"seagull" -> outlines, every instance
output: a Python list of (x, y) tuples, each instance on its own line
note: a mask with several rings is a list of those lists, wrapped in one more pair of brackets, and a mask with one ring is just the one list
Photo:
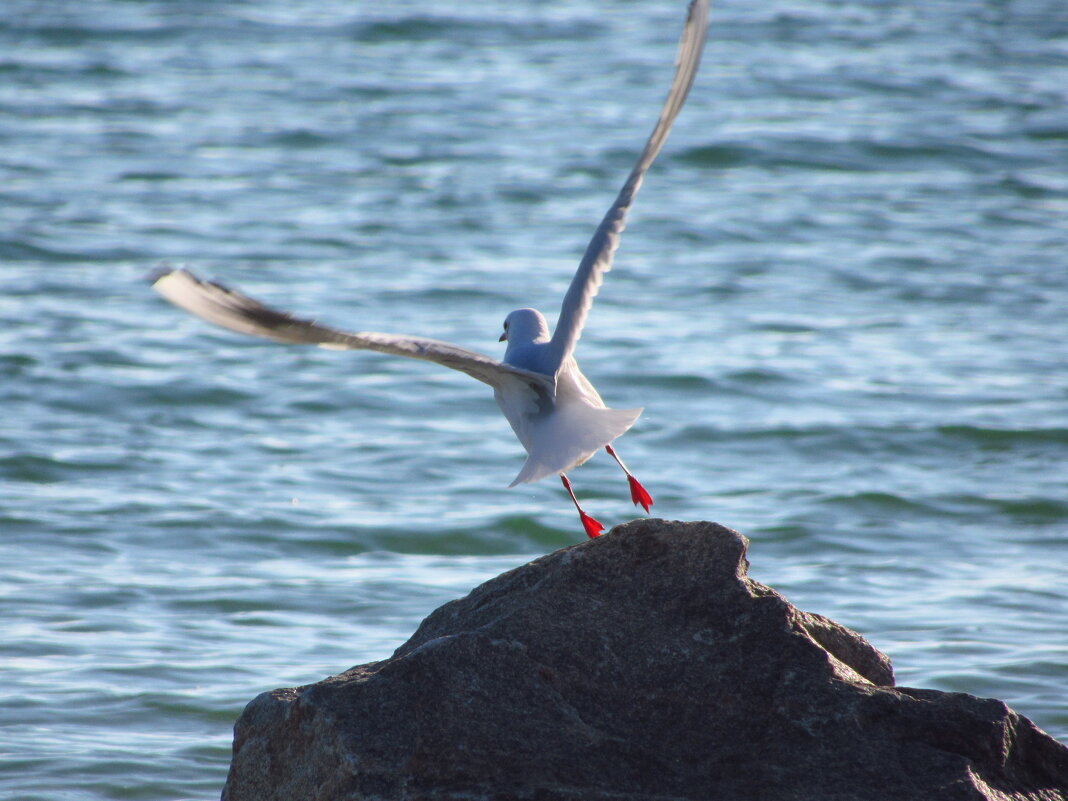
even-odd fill
[(657, 122), (629, 176), (594, 233), (566, 293), (556, 325), (551, 334), (544, 314), (532, 308), (517, 309), (506, 316), (499, 341), (507, 343), (503, 359), (499, 360), (446, 342), (419, 337), (370, 332), (345, 332), (268, 307), (253, 298), (215, 282), (202, 280), (186, 269), (165, 270), (152, 275), (152, 287), (173, 304), (209, 322), (239, 333), (267, 338), (281, 343), (314, 345), (333, 350), (368, 350), (430, 361), (462, 372), (492, 387), (495, 400), (528, 455), (511, 487), (557, 474), (576, 508), (588, 538), (598, 537), (605, 527), (584, 511), (566, 474), (604, 448), (626, 474), (633, 503), (648, 512), (654, 500), (617, 455), (611, 443), (633, 425), (643, 409), (609, 409), (573, 357), (594, 299), (612, 263), (627, 214), (646, 173), (662, 147), (692, 85), (700, 61), (708, 26), (708, 0), (691, 0), (680, 42), (674, 78)]

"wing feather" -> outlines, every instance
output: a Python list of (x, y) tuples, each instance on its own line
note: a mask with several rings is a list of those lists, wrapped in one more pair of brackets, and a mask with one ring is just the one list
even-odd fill
[(708, 28), (708, 0), (692, 0), (679, 46), (674, 79), (657, 123), (628, 178), (591, 239), (563, 301), (560, 315), (551, 342), (551, 351), (558, 368), (571, 355), (580, 336), (594, 298), (603, 282), (604, 274), (611, 269), (613, 257), (626, 222), (626, 216), (646, 172), (663, 146), (673, 123), (685, 101), (699, 66)]
[(367, 350), (429, 361), (463, 372), (497, 389), (524, 387), (529, 391), (532, 409), (536, 410), (547, 400), (555, 403), (555, 382), (552, 377), (503, 364), (492, 358), (449, 343), (431, 339), (373, 332), (347, 332), (318, 324), (269, 307), (246, 295), (215, 282), (202, 280), (188, 270), (180, 269), (153, 276), (153, 288), (173, 304), (211, 323), (239, 333), (267, 338), (281, 343), (314, 345), (335, 350)]

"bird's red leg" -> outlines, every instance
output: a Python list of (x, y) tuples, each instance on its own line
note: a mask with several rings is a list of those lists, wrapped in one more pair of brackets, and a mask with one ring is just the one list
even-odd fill
[(610, 444), (605, 446), (607, 452), (619, 465), (623, 469), (627, 476), (630, 489), (632, 502), (636, 505), (641, 505), (648, 514), (654, 502), (651, 496), (640, 483), (629, 471)]
[(561, 473), (560, 475), (563, 485), (569, 494), (579, 513), (580, 518), (588, 537), (593, 538), (599, 536), (603, 529), (603, 525), (599, 522), (585, 513), (579, 504), (573, 490), (570, 482), (566, 476)]

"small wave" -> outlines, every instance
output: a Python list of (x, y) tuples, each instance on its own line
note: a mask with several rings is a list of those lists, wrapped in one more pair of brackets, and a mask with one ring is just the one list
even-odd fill
[(936, 495), (920, 497), (879, 491), (864, 491), (854, 493), (829, 495), (817, 500), (817, 505), (848, 510), (853, 513), (900, 517), (905, 516), (948, 519), (974, 518), (984, 520), (997, 519), (1006, 520), (1015, 525), (1040, 526), (1062, 523), (1068, 519), (1068, 503), (1061, 499), (1046, 497), (1029, 497), (1009, 498), (980, 495)]
[(742, 145), (720, 144), (695, 147), (684, 150), (673, 157), (685, 164), (702, 167), (721, 168), (728, 168), (752, 165), (760, 162), (762, 157), (759, 149)]
[(742, 370), (732, 371), (725, 374), (724, 379), (729, 382), (745, 385), (758, 385), (777, 384), (792, 381), (785, 373), (767, 368), (751, 368)]
[(351, 253), (354, 248), (354, 242), (336, 237), (325, 236), (321, 237), (300, 236), (286, 238), (283, 243), (288, 246), (297, 246), (319, 248), (347, 253)]
[(189, 33), (192, 29), (180, 26), (158, 25), (139, 27), (102, 26), (96, 27), (89, 27), (82, 25), (43, 25), (20, 25), (16, 30), (20, 36), (56, 45), (82, 45), (94, 42), (158, 42), (179, 38)]
[[(339, 556), (348, 556), (371, 552), (381, 552), (440, 556), (503, 555), (543, 553), (575, 541), (574, 532), (548, 526), (532, 514), (501, 514), (476, 523), (436, 527), (431, 537), (425, 527), (376, 525), (372, 527), (330, 526), (298, 530), (290, 522), (284, 532), (285, 547), (297, 547)], [(275, 549), (281, 546), (277, 535), (266, 532), (258, 525), (255, 536)]]
[(1020, 173), (999, 177), (993, 184), (997, 189), (1010, 192), (1022, 198), (1035, 199), (1058, 198), (1065, 197), (1068, 193), (1063, 186), (1052, 185), (1032, 176), (1024, 177)]
[(1024, 128), (1024, 134), (1029, 138), (1035, 141), (1059, 141), (1068, 139), (1068, 126), (1051, 124), (1045, 125), (1036, 125)]
[(480, 286), (441, 286), (437, 287), (427, 287), (414, 294), (408, 290), (388, 290), (378, 293), (384, 303), (403, 302), (436, 303), (450, 302), (477, 301), (493, 302), (495, 304), (507, 304), (514, 299), (510, 296), (493, 289)]
[(729, 143), (691, 148), (675, 156), (685, 164), (711, 168), (731, 168), (755, 166), (766, 168), (798, 168), (818, 170), (869, 172), (925, 166), (929, 164), (954, 165), (971, 169), (990, 169), (1001, 163), (1001, 158), (978, 144), (936, 140), (908, 142), (904, 141), (877, 141), (858, 139), (840, 141), (831, 139), (805, 138), (776, 138), (768, 137), (745, 145)]
[(16, 535), (23, 534), (34, 534), (40, 531), (41, 521), (35, 518), (14, 515), (12, 514), (2, 514), (0, 517), (0, 529), (4, 534), (6, 538), (10, 538)]
[(1068, 522), (1068, 502), (1058, 498), (1038, 497), (1002, 499), (981, 499), (986, 503), (994, 507), (997, 511), (1013, 520), (1030, 525), (1044, 525)]
[(1003, 497), (992, 495), (950, 495), (937, 498), (938, 502), (958, 515), (967, 515), (986, 519), (992, 517), (1006, 519), (1015, 524), (1031, 526), (1044, 526), (1068, 521), (1068, 502), (1060, 498), (1037, 496)]
[(288, 148), (309, 149), (314, 149), (337, 143), (339, 139), (335, 136), (307, 129), (295, 129), (273, 133), (267, 137), (267, 143)]
[(1039, 428), (998, 428), (961, 425), (939, 426), (936, 431), (944, 436), (965, 441), (986, 447), (1000, 449), (1007, 449), (1016, 444), (1047, 444), (1068, 445), (1068, 428), (1059, 427)]
[(181, 174), (167, 171), (132, 171), (120, 174), (116, 179), (121, 182), (146, 182), (153, 183), (182, 180), (185, 176)]
[(536, 205), (547, 201), (547, 194), (542, 187), (530, 186), (526, 186), (515, 184), (503, 186), (497, 190), (497, 194), (501, 199), (514, 203), (528, 205)]
[[(865, 491), (853, 493), (828, 495), (818, 500), (817, 504), (826, 506), (847, 508), (851, 510), (869, 512), (876, 511), (882, 514), (907, 512), (923, 514), (925, 516), (937, 516), (940, 510), (934, 505), (893, 493), (874, 491)], [(944, 514), (953, 514), (945, 510)]]
[(0, 240), (0, 259), (16, 262), (22, 261), (37, 262), (66, 263), (103, 261), (109, 262), (120, 261), (135, 261), (143, 257), (142, 253), (119, 248), (113, 248), (100, 250), (74, 251), (42, 246), (21, 240), (9, 240)]
[[(687, 426), (679, 434), (713, 434), (722, 441), (771, 440), (795, 441), (816, 438), (840, 437), (842, 444), (855, 442), (898, 444), (898, 451), (902, 447), (943, 450), (948, 439), (992, 449), (1007, 450), (1016, 445), (1068, 445), (1068, 429), (1058, 427), (1026, 429), (1009, 429), (987, 428), (962, 425), (940, 426), (863, 426), (851, 425), (780, 426), (737, 428), (702, 426)], [(757, 383), (773, 383), (789, 379), (779, 373), (765, 370), (747, 370), (732, 374), (728, 378)], [(722, 385), (709, 383), (719, 391), (723, 389)], [(658, 381), (657, 386), (665, 386)]]
[(129, 387), (125, 390), (129, 402), (150, 408), (154, 407), (185, 409), (203, 407), (215, 407), (228, 408), (256, 398), (257, 394), (251, 391), (240, 390), (232, 386), (206, 386), (197, 382), (174, 381), (169, 383)]
[(670, 390), (676, 393), (681, 392), (692, 392), (707, 393), (717, 388), (716, 382), (705, 376), (692, 374), (648, 375), (640, 374), (626, 375), (626, 382), (633, 387), (649, 387), (661, 390)]
[(52, 78), (56, 77), (81, 76), (96, 79), (127, 77), (131, 74), (112, 65), (99, 62), (56, 65), (23, 62), (7, 60), (0, 62), (0, 75), (27, 76)]
[(395, 42), (446, 41), (474, 41), (499, 43), (501, 39), (528, 42), (564, 39), (568, 41), (585, 41), (600, 35), (604, 26), (588, 21), (581, 25), (524, 19), (463, 18), (443, 15), (412, 15), (399, 19), (362, 22), (352, 27), (351, 36), (361, 42), (389, 43)]
[(0, 458), (0, 476), (7, 480), (42, 484), (55, 483), (88, 473), (115, 472), (128, 469), (123, 459), (108, 461), (70, 460), (32, 454), (19, 454)]
[(777, 322), (752, 323), (749, 328), (753, 331), (760, 332), (784, 334), (810, 334), (820, 332), (819, 328), (811, 325), (781, 321)]
[(39, 359), (27, 354), (10, 353), (8, 354), (0, 354), (0, 376), (9, 377), (13, 377), (22, 375), (28, 372), (32, 368), (39, 364)]

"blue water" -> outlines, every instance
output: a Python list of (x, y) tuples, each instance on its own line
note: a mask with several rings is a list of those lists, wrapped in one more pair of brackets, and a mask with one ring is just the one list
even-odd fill
[[(554, 314), (581, 251), (651, 127), (668, 82), (685, 3), (521, 0), (462, 4), (263, 0), (231, 3), (7, 0), (0, 7), (0, 723), (0, 796), (23, 799), (203, 799), (217, 796), (228, 765), (232, 723), (245, 703), (262, 690), (304, 683), (389, 654), (433, 608), (505, 569), (584, 537), (561, 487), (551, 481), (507, 491), (523, 454), (484, 386), (431, 365), (364, 354), (281, 347), (215, 330), (163, 303), (141, 279), (159, 265), (189, 266), (281, 306), (343, 327), (431, 335), (496, 355), (503, 315), (527, 304)], [(1068, 12), (1062, 0), (901, 2), (717, 2), (701, 76), (664, 152), (647, 179), (577, 355), (610, 405), (647, 411), (617, 446), (668, 518), (717, 520), (751, 537), (752, 574), (802, 606), (856, 628), (893, 658), (900, 684), (997, 696), (1061, 739), (1068, 739)], [(602, 455), (571, 475), (590, 512), (610, 526), (634, 516), (620, 472)]]

